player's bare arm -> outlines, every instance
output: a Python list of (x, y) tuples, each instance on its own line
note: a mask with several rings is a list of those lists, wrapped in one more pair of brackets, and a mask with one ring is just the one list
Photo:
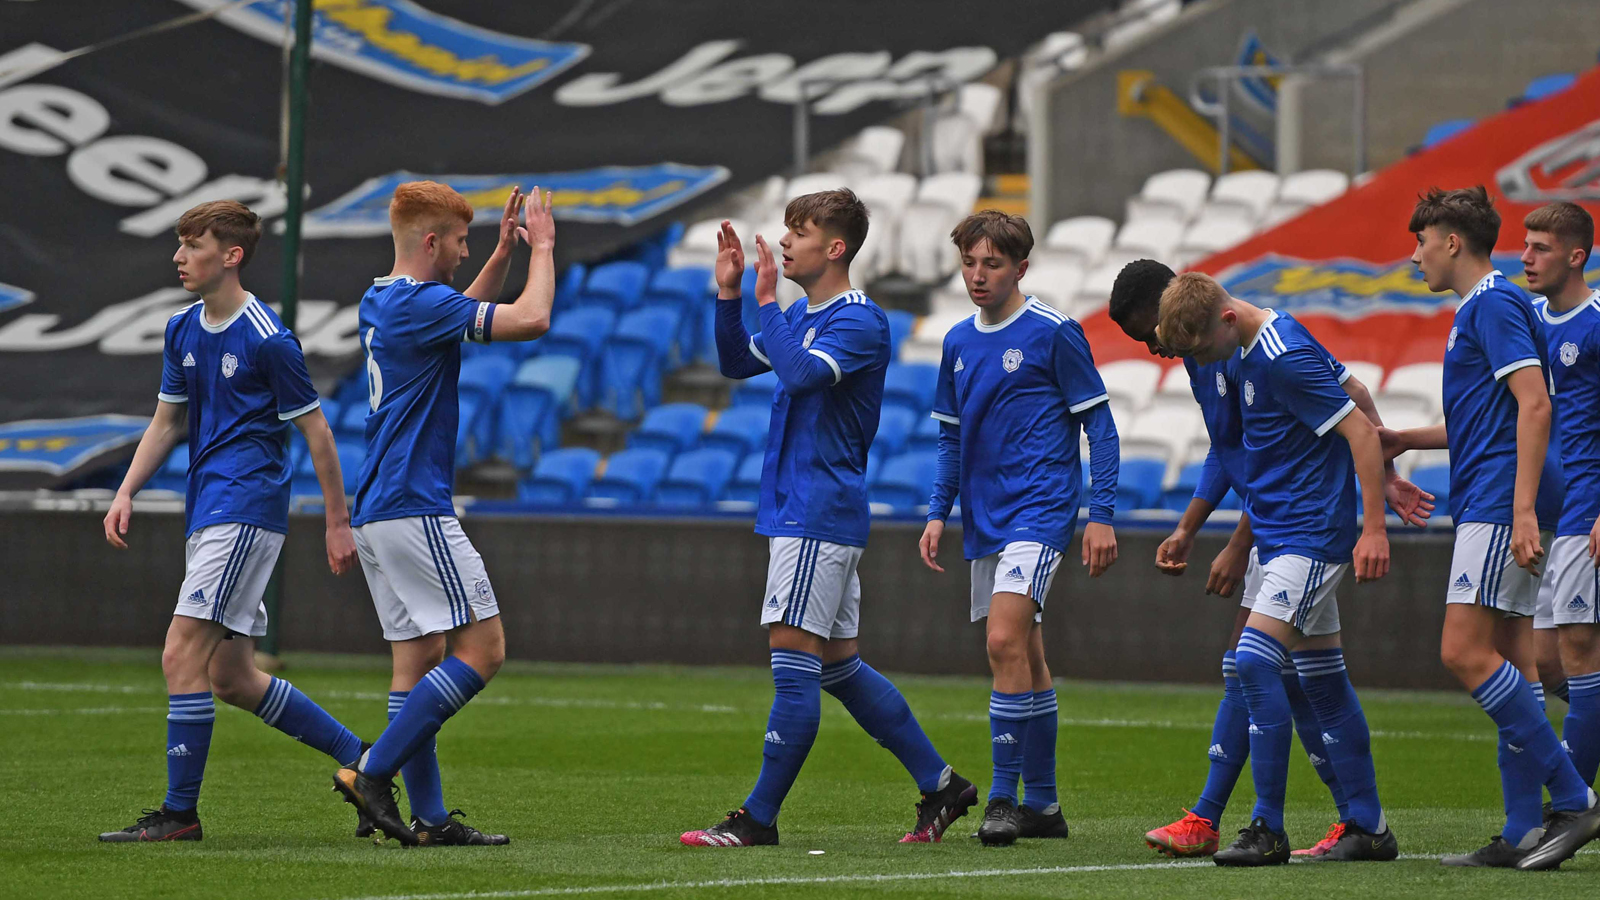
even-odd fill
[(778, 275), (778, 267), (772, 252), (762, 236), (756, 235), (757, 251), (755, 294), (759, 305), (766, 306), (777, 302), (776, 288)]
[(526, 231), (516, 224), (522, 209), (525, 197), (518, 186), (513, 186), (499, 221), (498, 243), (479, 274), (463, 293), (468, 296), (481, 301), (494, 301), (498, 299), (506, 281), (513, 251), (519, 238), (526, 242), (528, 238)]
[(541, 337), (549, 331), (555, 288), (555, 264), (554, 260), (555, 232), (552, 211), (553, 195), (537, 187), (521, 201), (525, 227), (516, 232), (531, 246), (527, 284), (513, 303), (497, 305), (491, 325), (491, 341), (528, 341)]
[(1188, 556), (1192, 548), (1195, 536), (1214, 508), (1208, 501), (1195, 496), (1190, 501), (1172, 534), (1158, 546), (1155, 563), (1157, 569), (1168, 576), (1179, 576), (1186, 570)]
[(1208, 595), (1214, 594), (1229, 599), (1243, 581), (1249, 565), (1250, 551), (1253, 541), (1253, 532), (1248, 515), (1242, 515), (1227, 544), (1214, 559), (1209, 571), (1206, 591)]
[(320, 407), (291, 420), (305, 438), (323, 497), (326, 523), (325, 541), (329, 567), (334, 575), (343, 575), (355, 565), (357, 554), (343, 484), (343, 475), (333, 435), (322, 411)]
[(1378, 580), (1388, 573), (1389, 554), (1382, 488), (1384, 466), (1382, 449), (1375, 426), (1364, 416), (1346, 415), (1334, 428), (1349, 444), (1357, 477), (1362, 491), (1363, 516), (1362, 533), (1354, 549), (1354, 567), (1358, 581)]
[(186, 404), (159, 400), (150, 424), (142, 436), (128, 470), (103, 522), (106, 539), (114, 547), (125, 550), (127, 546), (122, 536), (126, 535), (131, 517), (132, 498), (157, 471), (176, 445), (182, 440), (186, 427)]
[[(1424, 527), (1434, 508), (1434, 497), (1398, 474), (1392, 462), (1393, 457), (1385, 452), (1384, 496), (1390, 508), (1407, 524)], [(1380, 443), (1382, 443), (1383, 422), (1368, 388), (1355, 375), (1349, 375), (1342, 385), (1347, 394), (1372, 424), (1380, 429)]]
[(942, 574), (945, 570), (938, 564), (939, 545), (945, 528), (944, 520), (933, 519), (928, 522), (919, 543), (919, 549), (922, 560), (927, 567)]
[(1526, 366), (1507, 375), (1504, 381), (1518, 403), (1516, 477), (1513, 501), (1512, 550), (1517, 564), (1535, 574), (1539, 573), (1538, 562), (1543, 555), (1535, 506), (1536, 497), (1548, 446), (1552, 409), (1542, 366)]

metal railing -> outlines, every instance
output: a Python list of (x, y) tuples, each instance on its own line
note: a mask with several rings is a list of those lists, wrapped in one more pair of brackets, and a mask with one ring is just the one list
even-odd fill
[[(919, 157), (923, 174), (933, 174), (935, 168), (934, 151), (934, 125), (938, 118), (940, 102), (960, 90), (962, 83), (939, 72), (931, 72), (906, 81), (906, 85), (922, 83), (924, 92), (916, 97), (901, 97), (897, 100), (903, 108), (922, 107), (919, 147)], [(834, 79), (816, 79), (799, 81), (794, 107), (792, 128), (793, 138), (793, 176), (807, 174), (810, 155), (810, 103), (824, 96), (841, 82)]]
[[(1229, 150), (1231, 146), (1231, 106), (1234, 89), (1243, 79), (1295, 76), (1319, 80), (1350, 79), (1353, 83), (1352, 137), (1353, 149), (1353, 176), (1361, 174), (1367, 168), (1366, 137), (1366, 104), (1364, 86), (1364, 68), (1358, 64), (1317, 63), (1313, 64), (1292, 64), (1212, 67), (1200, 70), (1190, 80), (1189, 101), (1195, 112), (1215, 120), (1218, 133), (1218, 169), (1223, 175), (1229, 171)], [(1207, 97), (1201, 89), (1208, 81), (1215, 87), (1214, 95)]]

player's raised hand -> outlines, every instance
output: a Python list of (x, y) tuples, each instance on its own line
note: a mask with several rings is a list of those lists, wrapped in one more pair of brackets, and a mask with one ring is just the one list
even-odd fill
[(1384, 487), (1385, 499), (1391, 509), (1406, 523), (1420, 527), (1425, 527), (1435, 507), (1433, 495), (1423, 490), (1391, 470), (1386, 476)]
[(119, 493), (114, 499), (108, 512), (103, 521), (104, 531), (107, 540), (110, 545), (119, 549), (127, 549), (127, 545), (121, 536), (126, 534), (131, 516), (131, 498)]
[(1193, 544), (1194, 536), (1179, 528), (1158, 546), (1155, 562), (1157, 569), (1164, 574), (1171, 576), (1181, 576), (1187, 569), (1187, 559)]
[[(1354, 548), (1353, 559), (1357, 582), (1375, 581), (1382, 578), (1388, 573), (1390, 561), (1389, 543), (1385, 532), (1380, 530), (1364, 531)], [(1537, 532), (1534, 538), (1537, 544)]]
[(943, 573), (944, 569), (936, 562), (939, 551), (939, 546), (945, 526), (943, 521), (936, 519), (931, 519), (927, 524), (919, 543), (921, 559), (927, 567), (937, 572)]
[(730, 221), (724, 220), (717, 235), (718, 253), (715, 269), (715, 278), (719, 288), (719, 296), (725, 296), (726, 300), (738, 297), (742, 287), (742, 281), (745, 268), (745, 258), (741, 242)]
[(338, 524), (329, 525), (326, 531), (325, 541), (330, 569), (335, 576), (342, 576), (357, 564), (357, 551), (351, 527), (346, 521)]
[(499, 237), (496, 252), (508, 252), (514, 248), (517, 238), (527, 242), (527, 231), (518, 226), (518, 219), (523, 207), (525, 197), (518, 186), (513, 186), (509, 195), (500, 220)]
[(1091, 522), (1085, 528), (1082, 546), (1082, 564), (1088, 567), (1090, 576), (1097, 577), (1107, 570), (1117, 559), (1117, 544), (1113, 528), (1108, 524)]
[(757, 251), (755, 294), (759, 305), (764, 306), (777, 302), (776, 290), (778, 267), (773, 254), (762, 236), (756, 235)]
[(552, 250), (555, 245), (555, 227), (553, 219), (553, 192), (543, 192), (536, 184), (523, 202), (525, 231), (518, 234), (531, 246), (541, 250)]
[(1247, 547), (1241, 547), (1230, 541), (1214, 559), (1209, 571), (1205, 594), (1213, 594), (1226, 598), (1231, 597), (1235, 589), (1242, 583), (1249, 565), (1249, 551)]
[(1544, 554), (1541, 543), (1537, 518), (1531, 513), (1514, 515), (1511, 542), (1511, 547), (1516, 564), (1537, 577), (1540, 573), (1538, 565)]

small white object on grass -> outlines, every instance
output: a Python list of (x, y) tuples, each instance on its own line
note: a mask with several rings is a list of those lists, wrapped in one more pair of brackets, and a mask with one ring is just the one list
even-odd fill
[(809, 850), (809, 855), (817, 856), (824, 855), (826, 851), (822, 850)]

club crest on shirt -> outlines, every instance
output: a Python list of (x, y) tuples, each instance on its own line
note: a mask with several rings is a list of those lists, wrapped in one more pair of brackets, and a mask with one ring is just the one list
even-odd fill
[(1218, 370), (1215, 374), (1216, 389), (1219, 397), (1225, 397), (1227, 394), (1227, 387), (1225, 378), (1222, 372)]
[(1008, 372), (1013, 372), (1017, 371), (1023, 360), (1023, 355), (1020, 349), (1013, 348), (1008, 350), (1003, 354), (1002, 361), (1003, 368)]
[(1447, 352), (1453, 350), (1457, 340), (1458, 332), (1458, 327), (1453, 326), (1448, 336), (1447, 343)]
[(1252, 381), (1246, 380), (1244, 383), (1244, 397), (1247, 405), (1253, 405), (1256, 392)]
[(237, 357), (230, 353), (225, 353), (222, 358), (221, 363), (222, 372), (225, 378), (231, 378), (237, 370), (238, 366), (238, 361)]
[(1559, 349), (1559, 357), (1564, 366), (1572, 366), (1577, 360), (1579, 351), (1577, 346), (1572, 341), (1562, 343)]
[(807, 331), (802, 342), (803, 348), (809, 348), (813, 342), (816, 336), (816, 331), (815, 327), (810, 327)]

